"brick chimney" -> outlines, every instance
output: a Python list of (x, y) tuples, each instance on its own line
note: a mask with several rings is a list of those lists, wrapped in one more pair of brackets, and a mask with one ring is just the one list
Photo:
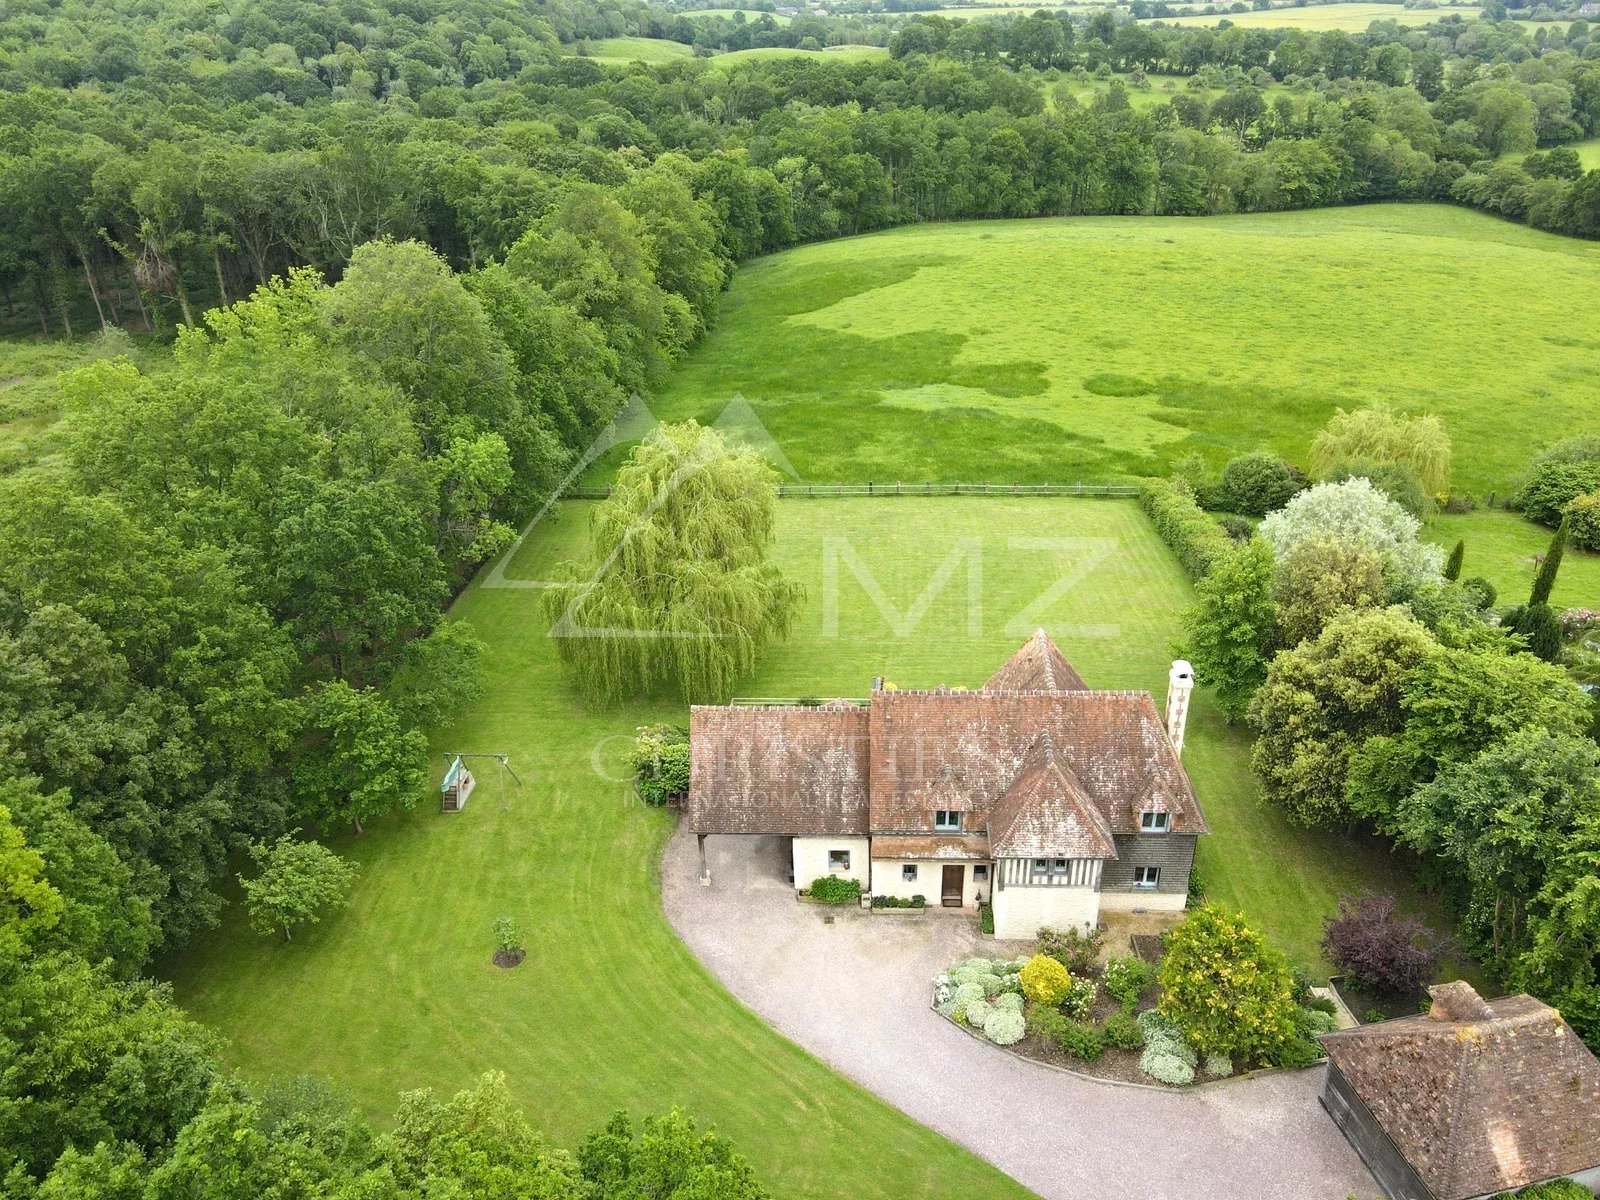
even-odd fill
[(1493, 1015), (1488, 1004), (1467, 981), (1457, 981), (1428, 988), (1432, 1001), (1428, 1016), (1435, 1021), (1466, 1024), (1489, 1020)]

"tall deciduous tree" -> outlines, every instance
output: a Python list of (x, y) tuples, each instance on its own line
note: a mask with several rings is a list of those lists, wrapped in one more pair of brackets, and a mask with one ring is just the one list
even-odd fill
[(786, 635), (799, 592), (768, 560), (776, 511), (775, 473), (751, 451), (731, 447), (720, 433), (691, 423), (662, 427), (640, 444), (620, 471), (611, 497), (594, 511), (592, 563), (572, 571), (572, 587), (549, 593), (559, 651), (577, 687), (603, 702), (648, 693), (670, 682), (689, 700), (725, 699), (771, 642)]
[(297, 925), (319, 922), (325, 910), (345, 905), (357, 874), (355, 866), (316, 841), (298, 838), (298, 830), (271, 843), (255, 843), (249, 851), (258, 873), (252, 878), (239, 877), (251, 923), (262, 933), (282, 931), (285, 940), (292, 940), (292, 929)]
[(1259, 539), (1253, 539), (1218, 556), (1209, 572), (1196, 584), (1197, 602), (1185, 617), (1185, 652), (1195, 667), (1197, 678), (1213, 689), (1218, 702), (1230, 719), (1242, 718), (1254, 693), (1267, 676), (1267, 664), (1276, 642), (1276, 612), (1273, 600), (1274, 561), (1270, 547)]
[(365, 822), (397, 808), (410, 809), (419, 799), (425, 779), (427, 742), (422, 733), (404, 728), (390, 705), (374, 690), (353, 688), (338, 679), (319, 688), (304, 699), (305, 730), (293, 777), (299, 810), (310, 819), (326, 823), (338, 820), (349, 820), (359, 835)]

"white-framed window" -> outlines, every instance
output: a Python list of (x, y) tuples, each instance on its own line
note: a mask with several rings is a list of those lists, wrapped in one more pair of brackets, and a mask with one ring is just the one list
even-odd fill
[(1159, 811), (1147, 811), (1140, 814), (1140, 830), (1144, 833), (1164, 833), (1170, 830), (1170, 813)]
[(828, 870), (833, 871), (850, 871), (851, 856), (849, 850), (829, 850), (828, 855)]
[(988, 878), (988, 866), (984, 864), (978, 864), (973, 867), (973, 877), (974, 881), (986, 881)]
[(918, 868), (916, 864), (904, 864), (902, 867), (902, 878), (904, 882), (913, 883), (917, 881), (918, 875)]
[(1154, 866), (1136, 866), (1133, 871), (1133, 886), (1138, 889), (1153, 890), (1159, 885), (1160, 867)]
[(1069, 861), (1065, 858), (1037, 858), (1032, 861), (1032, 876), (1035, 881), (1049, 881), (1055, 879), (1063, 879), (1068, 875)]
[(962, 826), (963, 813), (958, 810), (936, 810), (934, 817), (934, 830), (939, 831), (959, 831)]

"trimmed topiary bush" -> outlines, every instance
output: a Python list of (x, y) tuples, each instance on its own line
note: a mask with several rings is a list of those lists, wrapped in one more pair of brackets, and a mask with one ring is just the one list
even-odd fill
[(1153, 1047), (1148, 1047), (1141, 1057), (1140, 1068), (1145, 1074), (1159, 1082), (1173, 1086), (1186, 1086), (1193, 1083), (1195, 1076), (1195, 1070), (1193, 1066), (1176, 1056)]
[(965, 1007), (966, 1023), (981, 1030), (993, 1010), (986, 1000), (979, 999), (969, 1002)]
[(1021, 1040), (1025, 1032), (1025, 1020), (1021, 1012), (1009, 1009), (993, 1008), (983, 1026), (984, 1035), (996, 1045), (1007, 1046), (1015, 1044)]
[(1030, 959), (1020, 972), (1023, 993), (1028, 999), (1049, 1007), (1056, 1007), (1065, 999), (1071, 990), (1073, 981), (1065, 966), (1055, 959), (1043, 954), (1037, 954)]
[(1227, 1078), (1235, 1072), (1232, 1061), (1226, 1055), (1209, 1055), (1204, 1058), (1203, 1067), (1204, 1073), (1209, 1077), (1214, 1079)]
[(984, 999), (984, 993), (981, 985), (970, 982), (963, 982), (958, 984), (952, 996), (953, 1001), (958, 1005), (964, 1007), (974, 1001)]
[(999, 995), (993, 1000), (992, 1007), (997, 1011), (1013, 1012), (1021, 1014), (1024, 1008), (1024, 998), (1020, 993), (1012, 992), (1007, 992)]
[(1057, 1043), (1063, 1052), (1084, 1062), (1095, 1062), (1103, 1055), (1104, 1040), (1099, 1028), (1077, 1021), (1067, 1020), (1057, 1033)]
[(1498, 598), (1497, 591), (1492, 582), (1480, 576), (1472, 576), (1461, 581), (1461, 587), (1471, 598), (1476, 607), (1481, 611), (1491, 608)]
[(1219, 524), (1201, 508), (1190, 488), (1181, 480), (1152, 479), (1140, 484), (1140, 501), (1162, 540), (1173, 549), (1186, 571), (1194, 578), (1204, 577), (1213, 560), (1231, 548), (1232, 540)]

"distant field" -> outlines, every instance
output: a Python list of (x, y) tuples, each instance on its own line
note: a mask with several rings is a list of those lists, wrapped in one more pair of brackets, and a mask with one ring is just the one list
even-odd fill
[[(1125, 85), (1125, 93), (1133, 110), (1140, 111), (1163, 104), (1178, 94), (1213, 100), (1224, 93), (1220, 90), (1191, 87), (1194, 77), (1152, 74), (1147, 77), (1148, 87), (1131, 86), (1126, 76), (1118, 76)], [(1065, 76), (1062, 81), (1079, 104), (1086, 105), (1093, 103), (1095, 97), (1108, 90), (1112, 81), (1093, 79), (1080, 81)], [(1274, 83), (1261, 91), (1269, 103), (1279, 95), (1294, 95), (1293, 90), (1281, 83)], [(1047, 109), (1057, 108), (1054, 93), (1056, 84), (1048, 84), (1044, 87)]]
[(603, 61), (658, 63), (670, 62), (682, 58), (692, 57), (693, 51), (690, 46), (670, 40), (635, 37), (621, 37), (593, 40), (583, 44), (583, 56)]
[(28, 338), (0, 341), (0, 475), (50, 452), (60, 414), (59, 372), (87, 363), (95, 351), (87, 339), (69, 341)]
[(756, 10), (744, 10), (729, 8), (716, 8), (712, 9), (700, 9), (680, 12), (674, 15), (686, 16), (690, 18), (717, 17), (732, 19), (737, 12), (743, 12), (748, 22), (753, 23), (762, 16), (771, 16), (776, 24), (783, 25), (790, 23), (793, 18), (789, 15), (774, 13), (768, 13)]
[(1570, 144), (1577, 151), (1581, 163), (1585, 170), (1595, 170), (1600, 169), (1600, 138), (1592, 138)]
[(1013, 15), (1024, 16), (1040, 10), (1052, 13), (1063, 12), (1083, 12), (1111, 6), (1103, 4), (1078, 3), (1074, 4), (1005, 5), (983, 5), (956, 7), (948, 7), (938, 11), (938, 15), (951, 19)]
[(1223, 19), (1236, 26), (1251, 28), (1293, 28), (1309, 30), (1339, 30), (1349, 32), (1364, 32), (1372, 21), (1393, 19), (1402, 27), (1426, 25), (1452, 13), (1473, 19), (1481, 11), (1475, 7), (1445, 7), (1429, 10), (1406, 9), (1398, 5), (1374, 3), (1347, 3), (1318, 5), (1206, 16), (1198, 15), (1166, 19), (1164, 24), (1213, 27)]
[(865, 59), (888, 57), (888, 48), (862, 45), (841, 45), (826, 47), (818, 51), (812, 51), (782, 47), (755, 48), (716, 55), (710, 60), (713, 67), (727, 68), (746, 62), (793, 58)]
[(801, 248), (754, 262), (737, 273), (715, 326), (651, 403), (663, 417), (714, 419), (733, 396), (743, 394), (804, 480), (1090, 480), (1161, 474), (1192, 450), (1219, 464), (1232, 454), (1265, 446), (1305, 463), (1311, 436), (1336, 408), (1378, 403), (1443, 417), (1456, 444), (1456, 486), (1471, 492), (1505, 491), (1538, 447), (1565, 432), (1600, 427), (1600, 336), (1580, 320), (1600, 288), (1600, 248), (1443, 205), (1385, 205), (1306, 212), (1206, 218), (1099, 218), (928, 225)]

